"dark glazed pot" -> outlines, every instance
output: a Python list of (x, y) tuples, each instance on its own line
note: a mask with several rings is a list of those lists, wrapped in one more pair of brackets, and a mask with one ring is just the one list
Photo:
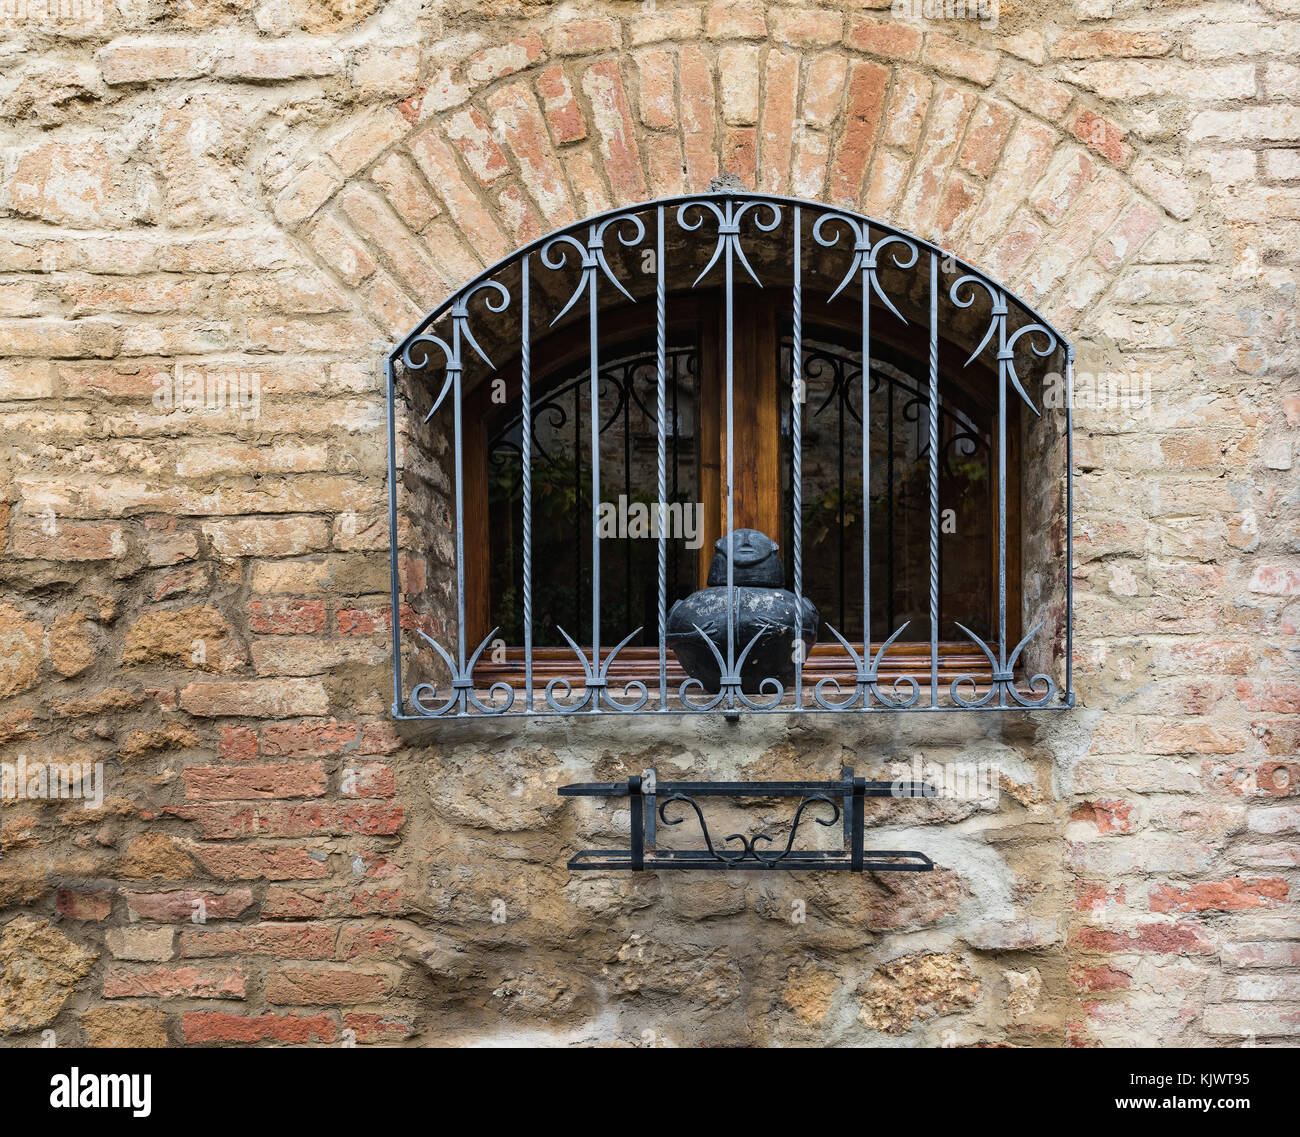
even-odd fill
[[(758, 637), (739, 670), (744, 693), (760, 693), (763, 679), (774, 678), (787, 688), (793, 683), (795, 628), (800, 623), (805, 657), (815, 641), (820, 614), (808, 598), (799, 598), (782, 587), (785, 578), (777, 544), (762, 532), (739, 528), (733, 534), (733, 583), (735, 587), (735, 653), (737, 658), (754, 637)], [(706, 587), (675, 603), (667, 618), (667, 641), (687, 675), (699, 680), (707, 692), (716, 693), (720, 688), (721, 676), (717, 658), (697, 629), (702, 630), (725, 663), (727, 656), (727, 537), (717, 540)]]

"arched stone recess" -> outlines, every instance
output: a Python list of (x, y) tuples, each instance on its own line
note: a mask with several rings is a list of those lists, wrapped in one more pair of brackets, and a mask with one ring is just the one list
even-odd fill
[(745, 187), (847, 206), (939, 244), (1013, 289), (1065, 332), (1074, 329), (1158, 227), (1190, 216), (1188, 195), (1079, 89), (1042, 77), (1022, 36), (1007, 35), (1002, 51), (975, 46), (950, 33), (961, 23), (894, 22), (887, 13), (717, 5), (672, 7), (613, 16), (541, 17), (447, 66), (434, 66), (408, 98), (359, 113), (303, 145), (296, 161), (265, 185), (275, 217), (395, 340), (485, 266), (544, 233), (593, 213), (659, 196), (702, 191), (720, 173), (734, 173)]

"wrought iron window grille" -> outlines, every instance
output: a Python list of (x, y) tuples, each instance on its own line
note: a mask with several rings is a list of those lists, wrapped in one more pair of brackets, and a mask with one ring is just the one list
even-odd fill
[[(886, 871), (926, 872), (934, 868), (930, 857), (913, 850), (871, 850), (865, 848), (865, 798), (936, 797), (936, 791), (926, 783), (873, 781), (854, 776), (853, 767), (843, 767), (839, 782), (659, 782), (653, 768), (624, 782), (582, 783), (561, 787), (557, 793), (568, 797), (629, 798), (630, 810), (630, 837), (628, 849), (586, 849), (574, 855), (566, 865), (570, 871), (626, 870), (636, 872), (661, 869), (688, 870)], [(767, 832), (728, 834), (716, 845), (698, 798), (799, 798), (784, 845)], [(842, 826), (842, 846), (838, 849), (795, 849), (796, 837), (806, 813), (820, 827)], [(704, 847), (664, 848), (658, 844), (659, 825), (676, 826), (693, 818)]]
[[(539, 239), (489, 268), (429, 315), (390, 353), (386, 365), (394, 716), (399, 719), (619, 714), (838, 712), (1064, 708), (1072, 706), (1072, 347), (1060, 332), (1008, 289), (930, 243), (853, 212), (797, 199), (728, 191), (666, 199), (608, 212)], [(863, 501), (870, 501), (871, 392), (882, 382), (873, 352), (872, 318), (890, 314), (920, 336), (922, 311), (928, 355), (917, 415), (928, 467), (929, 593), (929, 674), (889, 676), (886, 657), (909, 629), (906, 622), (878, 633), (871, 625), (870, 518), (863, 526), (863, 627), (830, 630), (843, 649), (849, 676), (805, 681), (802, 653), (796, 653), (793, 684), (766, 678), (757, 691), (742, 685), (741, 669), (754, 644), (737, 640), (734, 562), (736, 458), (732, 441), (738, 381), (732, 330), (738, 285), (780, 289), (788, 298), (791, 359), (802, 359), (806, 290), (823, 283), (831, 298), (856, 297), (860, 312), (860, 409)], [(667, 458), (671, 435), (666, 376), (675, 364), (669, 344), (669, 259), (688, 261), (702, 241), (705, 261), (690, 287), (719, 281), (725, 314), (721, 375), (726, 440), (722, 486), (728, 608), (718, 690), (705, 690), (698, 678), (669, 683), (666, 540), (655, 540), (658, 628), (655, 673), (618, 684), (610, 673), (620, 653), (643, 629), (617, 629), (618, 644), (609, 648), (601, 612), (601, 555), (597, 510), (601, 500), (600, 385), (603, 376), (601, 318), (605, 298), (654, 307), (656, 469), (660, 520), (669, 500)], [(530, 363), (535, 328), (582, 321), (585, 308), (590, 438), (590, 635), (583, 644), (559, 627), (581, 672), (537, 682), (534, 663), (531, 475), (536, 453)], [(996, 375), (997, 601), (986, 636), (954, 620), (988, 666), (940, 677), (940, 467), (947, 461), (939, 424), (953, 418), (940, 396), (941, 306), (944, 328), (976, 342), (964, 366), (983, 360)], [(465, 396), (467, 376), (492, 376), (504, 350), (517, 353), (520, 380), (517, 448), (522, 466), (522, 683), (480, 681), (475, 673), (499, 629), (471, 642), (466, 610)], [(1060, 360), (1064, 397), (1045, 435), (1064, 449), (1055, 522), (1063, 531), (1050, 598), (1040, 589), (1040, 611), (1024, 613), (1025, 635), (1009, 642), (1008, 583), (1007, 463), (1009, 403), (1017, 400), (1045, 424), (1048, 367)], [(408, 614), (403, 608), (399, 537), (399, 403), (409, 402), (412, 422), (446, 432), (450, 461), (437, 507), (451, 533), (454, 592), (443, 605)], [(803, 596), (801, 378), (792, 375), (789, 421), (793, 511), (791, 547), (794, 595)], [(1037, 400), (1028, 392), (1035, 379), (1044, 384)]]

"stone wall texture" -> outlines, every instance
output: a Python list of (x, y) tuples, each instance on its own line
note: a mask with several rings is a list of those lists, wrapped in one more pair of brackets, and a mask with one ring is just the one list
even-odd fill
[[(1300, 233), (1300, 6), (1293, 0), (1000, 0), (997, 23), (894, 15), (886, 0), (799, 4), (501, 0), (106, 0), (99, 22), (0, 15), (0, 739), (5, 763), (103, 762), (104, 803), (18, 798), (0, 806), (0, 1040), (4, 1045), (433, 1044), (503, 1041), (620, 1044), (1272, 1045), (1300, 1039), (1300, 936), (1295, 905), (1300, 769), (1297, 261)], [(1146, 375), (1151, 398), (1138, 409), (1080, 408), (1076, 415), (1076, 711), (1061, 714), (707, 722), (489, 726), (403, 736), (390, 720), (382, 359), (388, 346), (465, 279), (534, 236), (609, 206), (704, 187), (725, 170), (748, 186), (851, 206), (939, 242), (1013, 287), (1076, 338), (1079, 375)], [(621, 818), (557, 799), (556, 785), (641, 771), (748, 778), (835, 776), (844, 760), (871, 774), (916, 757), (999, 763), (1002, 792), (986, 800), (880, 804), (872, 836), (934, 856), (934, 874), (570, 876), (563, 865), (574, 847), (616, 838)], [(258, 375), (257, 410), (162, 402), (180, 374), (232, 390)], [(419, 592), (431, 567), (415, 555), (402, 562), (408, 589)]]

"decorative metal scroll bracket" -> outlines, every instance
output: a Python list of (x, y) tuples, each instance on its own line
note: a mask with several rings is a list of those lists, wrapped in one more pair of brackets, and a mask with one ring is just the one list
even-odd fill
[[(839, 782), (659, 782), (653, 767), (623, 782), (581, 783), (560, 787), (558, 794), (568, 797), (629, 798), (631, 819), (629, 849), (584, 849), (567, 861), (569, 871), (623, 870), (637, 872), (654, 869), (836, 871), (932, 871), (933, 861), (922, 852), (905, 850), (869, 850), (864, 848), (865, 798), (938, 796), (934, 788), (926, 783), (906, 781), (871, 781), (854, 776), (853, 767), (844, 767)], [(768, 833), (728, 834), (717, 848), (697, 798), (800, 798), (783, 849)], [(812, 816), (817, 824), (828, 827), (842, 822), (843, 840), (841, 849), (795, 849), (795, 839), (805, 812), (820, 808), (821, 816)], [(656, 846), (657, 824), (676, 826), (693, 815), (704, 843), (704, 848), (668, 849)], [(678, 816), (668, 816), (673, 806)]]

